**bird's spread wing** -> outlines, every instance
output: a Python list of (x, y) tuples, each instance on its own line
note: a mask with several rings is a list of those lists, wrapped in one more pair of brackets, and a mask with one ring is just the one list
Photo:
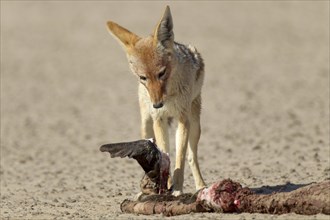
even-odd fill
[(129, 142), (116, 143), (103, 145), (99, 148), (101, 152), (109, 152), (112, 157), (121, 157), (121, 158), (125, 157), (134, 158), (140, 165), (144, 169), (145, 173), (149, 173), (149, 172), (157, 169), (158, 172), (159, 168), (159, 164), (161, 156), (161, 153), (153, 142), (149, 140), (143, 139), (145, 140), (141, 140)]

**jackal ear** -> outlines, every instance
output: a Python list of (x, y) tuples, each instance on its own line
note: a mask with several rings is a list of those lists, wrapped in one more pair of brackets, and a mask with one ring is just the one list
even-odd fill
[(173, 24), (172, 18), (169, 6), (166, 6), (165, 12), (164, 13), (154, 32), (154, 46), (158, 48), (159, 44), (165, 48), (166, 49), (171, 49), (173, 46), (174, 41)]
[(126, 29), (119, 25), (111, 21), (107, 21), (107, 26), (110, 32), (122, 45), (125, 49), (132, 48), (140, 38), (140, 37)]

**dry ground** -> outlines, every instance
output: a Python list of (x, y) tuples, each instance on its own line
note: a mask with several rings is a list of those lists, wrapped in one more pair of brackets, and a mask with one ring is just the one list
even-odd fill
[[(107, 32), (105, 24), (107, 20), (112, 19), (140, 35), (150, 34), (160, 17), (167, 2), (172, 8), (176, 41), (194, 44), (204, 57), (206, 65), (206, 76), (203, 91), (202, 134), (199, 151), (199, 158), (203, 175), (208, 184), (222, 178), (231, 178), (249, 187), (286, 185), (294, 188), (298, 185), (330, 179), (329, 118), (329, 1), (256, 1), (182, 2), (42, 1), (1, 1), (1, 219), (46, 219), (50, 218), (127, 219), (157, 219), (162, 216), (137, 216), (121, 213), (119, 207), (121, 201), (138, 193), (138, 184), (142, 175), (141, 170), (134, 161), (127, 159), (110, 159), (108, 154), (99, 152), (99, 145), (106, 143), (139, 139), (139, 114), (137, 98), (137, 81), (129, 71), (124, 52), (117, 43)], [(179, 215), (178, 219), (252, 219), (329, 219), (329, 216), (319, 215), (306, 217), (293, 214), (280, 216), (249, 214), (206, 214)], [(185, 179), (185, 192), (194, 192), (194, 181), (187, 165)]]

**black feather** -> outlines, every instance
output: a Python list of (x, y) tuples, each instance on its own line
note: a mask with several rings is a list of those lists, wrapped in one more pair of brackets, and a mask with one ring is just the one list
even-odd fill
[[(101, 152), (109, 152), (112, 158), (115, 157), (127, 157), (135, 159), (140, 165), (148, 176), (149, 171), (157, 171), (159, 174), (160, 165), (161, 153), (154, 143), (149, 140), (137, 140), (139, 141), (116, 143), (103, 145), (99, 148)], [(155, 178), (154, 176), (149, 178)]]

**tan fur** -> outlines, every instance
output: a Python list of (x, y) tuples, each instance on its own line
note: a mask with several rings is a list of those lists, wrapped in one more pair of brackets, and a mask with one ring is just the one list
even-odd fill
[(188, 161), (194, 177), (197, 190), (206, 186), (201, 175), (197, 158), (197, 149), (201, 131), (200, 124), (201, 102), (201, 90), (204, 78), (204, 64), (202, 58), (195, 48), (189, 45), (187, 46), (174, 42), (173, 26), (172, 19), (169, 7), (167, 6), (163, 16), (151, 36), (142, 38), (113, 22), (108, 22), (108, 28), (113, 35), (123, 46), (126, 51), (127, 56), (131, 70), (140, 79), (139, 90), (139, 99), (142, 125), (141, 128), (142, 138), (155, 138), (158, 146), (165, 152), (169, 153), (168, 119), (171, 118), (177, 119), (178, 123), (176, 134), (176, 158), (175, 169), (173, 175), (173, 194), (178, 195), (182, 193), (184, 174), (184, 168), (186, 152), (188, 146)]

